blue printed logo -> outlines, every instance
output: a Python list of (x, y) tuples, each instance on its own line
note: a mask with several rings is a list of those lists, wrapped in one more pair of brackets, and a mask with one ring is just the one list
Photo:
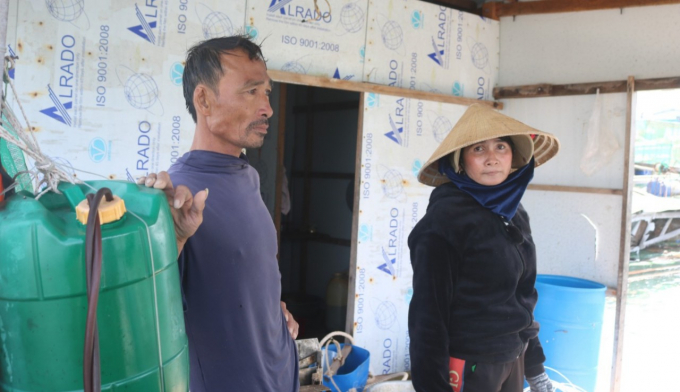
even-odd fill
[(429, 59), (430, 58), (436, 63), (440, 66), (444, 67), (444, 51), (443, 49), (439, 50), (433, 36), (432, 41), (432, 46), (435, 52), (428, 54)]
[(364, 242), (370, 241), (372, 238), (372, 227), (368, 225), (364, 224), (362, 224), (359, 229), (359, 231), (358, 235), (359, 241)]
[(417, 177), (423, 165), (422, 161), (418, 159), (417, 159), (413, 162), (412, 169), (412, 170), (414, 177)]
[(171, 66), (171, 80), (174, 85), (178, 86), (182, 85), (182, 81), (184, 69), (184, 67), (181, 63), (177, 62)]
[(300, 6), (292, 7), (288, 5), (294, 0), (271, 0), (271, 2), (267, 12), (275, 13), (278, 12), (282, 15), (286, 15), (290, 17), (294, 17), (303, 21), (312, 21), (310, 20), (318, 21), (322, 20), (326, 23), (330, 23), (332, 19), (331, 13), (327, 11), (322, 13), (318, 8), (314, 9)]
[(129, 30), (152, 44), (156, 45), (156, 37), (154, 33), (153, 29), (157, 27), (157, 22), (154, 20), (149, 22), (145, 17), (151, 17), (156, 18), (158, 14), (158, 10), (155, 10), (155, 15), (148, 14), (144, 15), (137, 5), (135, 3), (135, 9), (136, 15), (139, 20), (140, 24), (136, 26), (129, 27), (128, 30)]
[[(11, 45), (8, 45), (8, 51), (9, 55), (13, 58), (17, 58), (16, 54), (12, 48)], [(8, 74), (11, 79), (14, 79), (15, 77), (15, 67), (12, 68), (8, 70)]]
[(396, 257), (390, 257), (385, 250), (384, 247), (381, 248), (382, 252), (382, 256), (385, 263), (381, 264), (378, 268), (380, 270), (392, 276), (396, 276), (396, 271), (394, 266), (396, 263)]
[(488, 88), (486, 87), (487, 83), (485, 78), (480, 76), (479, 78), (478, 76), (477, 85), (478, 83), (476, 94), (477, 92), (477, 99), (483, 100), (488, 99)]
[(89, 146), (89, 155), (92, 161), (96, 163), (102, 162), (108, 155), (109, 151), (108, 145), (105, 140), (100, 137), (95, 137), (97, 138), (92, 139)]
[(336, 67), (336, 69), (333, 75), (333, 78), (343, 80), (349, 80), (353, 78), (355, 76), (353, 75), (347, 75), (343, 77), (340, 76), (339, 68)]
[(259, 33), (258, 29), (254, 26), (247, 25), (245, 30), (247, 35), (252, 39), (256, 39)]
[(367, 97), (366, 95), (367, 103), (368, 107), (371, 108), (378, 107), (379, 105), (379, 95), (374, 93), (368, 93)]
[(389, 118), (391, 129), (392, 130), (384, 134), (387, 136), (387, 137), (395, 142), (400, 145), (403, 145), (402, 132), (403, 134), (403, 126), (398, 128), (391, 116), (389, 114)]
[(72, 109), (72, 101), (62, 102), (56, 94), (52, 89), (48, 83), (48, 93), (50, 98), (54, 104), (53, 106), (39, 111), (48, 116), (69, 126), (72, 126), (72, 119), (68, 111), (68, 110)]
[(416, 10), (412, 12), (411, 18), (411, 22), (414, 29), (420, 29), (424, 28), (424, 24), (423, 15), (422, 11)]
[(268, 12), (274, 12), (278, 11), (283, 15), (285, 15), (285, 6), (293, 1), (294, 0), (272, 0), (269, 7)]
[(458, 81), (455, 81), (452, 88), (452, 93), (454, 96), (458, 96), (460, 97), (464, 96), (464, 84), (463, 84)]
[(405, 301), (406, 304), (410, 304), (411, 300), (413, 296), (413, 289), (411, 288), (410, 287), (404, 297)]
[(136, 180), (130, 172), (129, 169), (126, 168), (125, 170), (126, 172), (126, 177), (129, 182), (136, 183)]
[(381, 246), (382, 256), (384, 263), (377, 267), (378, 269), (394, 277), (398, 275), (395, 266), (399, 251), (400, 233), (400, 228), (401, 224), (399, 216), (399, 209), (392, 207), (389, 213), (390, 217), (389, 224), (389, 237), (387, 243), (387, 250)]
[(73, 100), (77, 101), (78, 94), (78, 90), (73, 87), (76, 86), (80, 68), (78, 62), (76, 61), (78, 54), (75, 48), (77, 42), (74, 36), (68, 34), (61, 37), (61, 43), (62, 49), (58, 58), (60, 61), (59, 66), (58, 83), (53, 90), (51, 84), (47, 84), (48, 94), (54, 106), (39, 111), (51, 118), (69, 126), (78, 126), (77, 121), (74, 121), (69, 111), (73, 108)]
[(447, 30), (448, 23), (447, 8), (441, 7), (437, 18), (439, 22), (436, 36), (431, 37), (431, 41), (433, 52), (427, 55), (430, 58), (441, 67), (448, 69), (448, 62), (444, 50), (447, 46), (447, 41), (448, 37)]

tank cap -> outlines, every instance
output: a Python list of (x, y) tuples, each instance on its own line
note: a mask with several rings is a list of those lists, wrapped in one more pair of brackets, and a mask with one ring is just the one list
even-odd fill
[[(98, 209), (100, 222), (102, 225), (108, 223), (117, 221), (125, 214), (126, 210), (124, 200), (117, 196), (113, 195), (113, 199), (107, 202), (104, 197), (101, 201)], [(76, 219), (85, 225), (87, 223), (90, 207), (87, 199), (85, 199), (76, 206)]]

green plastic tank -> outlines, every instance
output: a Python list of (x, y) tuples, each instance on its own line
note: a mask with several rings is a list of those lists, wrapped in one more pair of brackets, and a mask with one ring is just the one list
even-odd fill
[[(47, 193), (37, 201), (28, 192), (20, 192), (9, 198), (0, 212), (0, 392), (69, 391), (83, 390), (83, 354), (87, 308), (85, 266), (85, 225), (76, 220), (74, 206), (85, 198), (84, 193), (92, 193), (91, 188), (84, 185), (61, 184), (60, 188), (65, 194)], [(138, 186), (132, 183), (112, 181), (87, 182), (96, 189), (106, 187), (124, 200), (127, 211), (120, 220), (102, 226), (102, 273), (97, 315), (101, 364), (102, 391), (152, 392), (157, 391), (187, 392), (189, 383), (189, 362), (180, 288), (176, 243), (172, 219), (166, 199), (161, 191)]]

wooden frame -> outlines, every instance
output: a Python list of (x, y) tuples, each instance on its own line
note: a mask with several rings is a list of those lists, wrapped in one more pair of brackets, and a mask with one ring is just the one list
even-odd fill
[[(354, 324), (353, 319), (355, 302), (357, 259), (358, 231), (358, 223), (360, 211), (359, 208), (360, 199), (361, 179), (361, 175), (356, 175), (354, 181), (354, 200), (352, 222), (350, 257), (348, 284), (347, 313), (345, 331), (350, 334), (353, 334), (353, 330)], [(357, 133), (357, 139), (355, 161), (355, 173), (361, 173), (362, 152), (363, 140), (363, 126), (364, 106), (365, 92), (360, 93)]]
[[(617, 81), (571, 84), (560, 85), (542, 84), (502, 87), (494, 88), (493, 93), (495, 99), (547, 97), (577, 95), (595, 94), (599, 88), (599, 93), (625, 93), (628, 89), (628, 80)], [(680, 77), (668, 77), (670, 78), (642, 79), (635, 81), (636, 91), (656, 90), (665, 89), (675, 89), (680, 88)]]
[(634, 158), (631, 143), (633, 135), (632, 129), (634, 105), (635, 81), (634, 76), (629, 76), (627, 86), (627, 106), (626, 133), (624, 149), (624, 155), (623, 195), (621, 215), (620, 254), (619, 261), (617, 291), (617, 296), (614, 337), (614, 345), (611, 390), (615, 392), (619, 392), (621, 385), (622, 361), (625, 312), (628, 283), (628, 274), (630, 254), (631, 213), (632, 191), (633, 176), (634, 172), (633, 167)]
[(580, 187), (572, 186), (550, 185), (533, 184), (529, 184), (527, 189), (531, 190), (546, 191), (567, 192), (584, 193), (596, 194), (615, 195), (623, 195), (623, 191), (619, 189), (601, 188)]
[(552, 0), (544, 0), (540, 1), (535, 1), (521, 2), (513, 1), (509, 3), (497, 2), (488, 2), (482, 5), (482, 16), (498, 20), (500, 17), (537, 14), (601, 10), (606, 9), (621, 9), (631, 7), (676, 4), (680, 3), (680, 0), (562, 0), (558, 1)]
[(466, 98), (449, 95), (433, 93), (389, 86), (358, 82), (347, 81), (338, 79), (298, 74), (275, 70), (268, 70), (269, 76), (276, 82), (326, 88), (358, 92), (362, 93), (366, 92), (424, 100), (464, 105), (471, 105), (475, 103), (485, 104), (497, 109), (502, 109), (503, 105), (501, 102), (480, 100), (471, 98)]

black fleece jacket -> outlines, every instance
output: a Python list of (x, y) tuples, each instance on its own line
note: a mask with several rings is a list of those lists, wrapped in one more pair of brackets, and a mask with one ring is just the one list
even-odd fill
[(510, 224), (449, 182), (438, 187), (432, 192), (426, 214), (411, 232), (408, 241), (413, 269), (413, 296), (410, 304), (409, 317), (410, 351), (413, 383), (416, 391), (439, 392), (450, 392), (448, 363), (450, 357), (485, 363), (501, 363), (515, 360), (527, 346), (525, 357), (525, 376), (530, 377), (542, 373), (545, 356), (537, 337), (539, 325), (532, 318), (537, 296), (534, 286), (536, 275), (536, 257), (527, 214), (521, 204)]

